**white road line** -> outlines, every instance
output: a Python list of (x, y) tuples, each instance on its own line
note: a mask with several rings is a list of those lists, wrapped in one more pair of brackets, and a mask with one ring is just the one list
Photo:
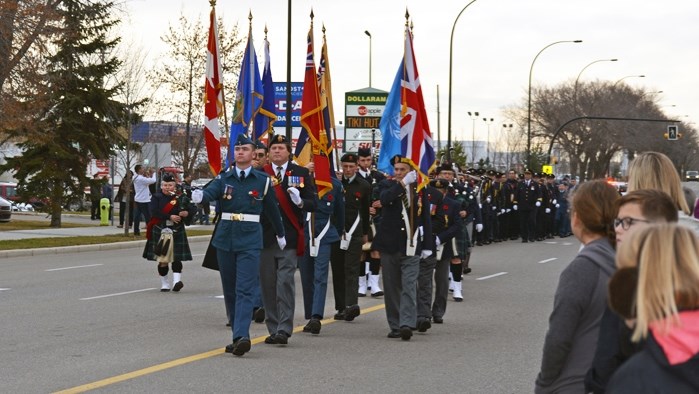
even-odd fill
[(205, 254), (193, 254), (192, 256), (194, 257), (205, 256)]
[(111, 294), (98, 296), (85, 298), (81, 298), (80, 300), (90, 300), (103, 298), (130, 294), (147, 291), (156, 290), (156, 288), (148, 288), (146, 289), (137, 290), (126, 292), (117, 293)]
[(551, 258), (537, 262), (540, 264), (544, 264), (548, 262), (550, 262), (558, 259), (556, 258)]
[(104, 264), (90, 264), (92, 265), (73, 266), (69, 267), (57, 268), (53, 269), (49, 269), (45, 270), (46, 272), (57, 271), (72, 269), (80, 268), (93, 267), (97, 266), (101, 266)]
[(507, 272), (500, 272), (495, 274), (483, 277), (478, 278), (475, 280), (483, 280), (499, 276), (507, 274)]
[(0, 288), (0, 291), (4, 291), (11, 290), (10, 288)]
[(573, 244), (569, 242), (564, 242), (566, 243), (562, 243), (562, 245), (567, 246), (569, 246)]
[(559, 243), (555, 241), (546, 241), (543, 243), (548, 244), (550, 244), (555, 245)]

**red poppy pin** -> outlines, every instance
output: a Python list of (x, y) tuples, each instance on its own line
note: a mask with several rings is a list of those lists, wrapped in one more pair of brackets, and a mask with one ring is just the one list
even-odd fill
[(361, 193), (359, 192), (355, 192), (355, 196), (357, 199), (361, 198)]
[(332, 194), (328, 194), (327, 196), (327, 200), (329, 201), (333, 201), (333, 196)]
[(253, 191), (249, 191), (248, 194), (254, 198), (257, 198), (259, 196), (259, 192), (256, 190), (251, 190)]
[(444, 211), (448, 211), (449, 206), (445, 204), (445, 206), (444, 204), (442, 208)]
[(292, 174), (290, 170), (287, 170), (285, 174), (287, 175), (285, 176), (291, 176)]

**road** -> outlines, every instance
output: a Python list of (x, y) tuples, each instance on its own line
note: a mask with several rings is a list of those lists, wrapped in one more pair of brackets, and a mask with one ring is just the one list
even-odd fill
[[(541, 350), (558, 275), (579, 249), (577, 241), (571, 237), (532, 244), (514, 241), (476, 248), (472, 262), (474, 272), (465, 278), (463, 303), (449, 302), (444, 325), (435, 325), (425, 334), (416, 334), (410, 342), (385, 338), (388, 331), (382, 299), (363, 298), (360, 302), (364, 312), (354, 323), (325, 321), (320, 336), (296, 332), (286, 348), (256, 343), (266, 335), (264, 326), (252, 323), (253, 349), (241, 359), (221, 352), (231, 339), (226, 323), (218, 273), (200, 267), (206, 242), (192, 243), (195, 261), (185, 263), (182, 293), (160, 293), (154, 263), (142, 260), (140, 248), (56, 255), (49, 258), (27, 257), (0, 260), (0, 296), (4, 326), (0, 348), (4, 364), (0, 374), (0, 392), (51, 392), (76, 388), (72, 393), (86, 390), (83, 385), (96, 382), (97, 392), (279, 392), (281, 388), (304, 392), (385, 392), (454, 391), (472, 393), (531, 393), (540, 362)], [(304, 324), (300, 297), (296, 312), (298, 329)], [(332, 293), (329, 288), (326, 317), (332, 317)], [(302, 292), (297, 280), (297, 296)]]

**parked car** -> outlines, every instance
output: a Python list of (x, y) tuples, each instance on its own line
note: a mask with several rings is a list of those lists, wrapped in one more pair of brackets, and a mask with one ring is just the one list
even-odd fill
[(11, 220), (12, 208), (12, 203), (4, 198), (0, 197), (0, 222), (8, 222)]
[(699, 181), (699, 171), (693, 171), (689, 170), (691, 171), (686, 171), (685, 176), (685, 181), (689, 182), (690, 181)]

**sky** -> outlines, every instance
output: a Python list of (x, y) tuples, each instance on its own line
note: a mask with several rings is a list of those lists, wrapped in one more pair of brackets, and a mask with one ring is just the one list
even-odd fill
[[(461, 15), (454, 26), (455, 19), (470, 0), (422, 0), (292, 0), (292, 81), (303, 81), (307, 33), (313, 8), (317, 65), (322, 41), (321, 26), (325, 24), (331, 68), (336, 119), (344, 119), (344, 93), (369, 86), (369, 54), (370, 40), (365, 31), (371, 32), (371, 87), (388, 91), (402, 58), (406, 7), (413, 24), (414, 46), (421, 84), (433, 138), (446, 139), (448, 124), (450, 37), (454, 25), (452, 81), (452, 139), (469, 141), (475, 129), (476, 140), (495, 139), (504, 124), (514, 123), (505, 117), (503, 109), (526, 102), (530, 68), (537, 53), (554, 41), (583, 40), (580, 44), (566, 43), (554, 45), (543, 51), (533, 66), (532, 84), (551, 86), (576, 79), (583, 68), (596, 60), (618, 58), (617, 62), (602, 61), (588, 66), (580, 76), (580, 81), (619, 81), (654, 92), (660, 107), (668, 116), (690, 123), (699, 120), (699, 27), (699, 0), (640, 1), (636, 0), (475, 0)], [(276, 82), (286, 79), (287, 14), (288, 0), (217, 0), (216, 11), (227, 27), (238, 22), (244, 36), (247, 32), (249, 11), (253, 14), (252, 26), (256, 51), (261, 57), (265, 23), (271, 45), (272, 74)], [(126, 0), (129, 13), (122, 26), (124, 37), (142, 45), (154, 62), (168, 50), (160, 39), (169, 23), (176, 25), (180, 14), (199, 19), (208, 27), (209, 0)], [(480, 113), (475, 121), (467, 115), (468, 111)], [(494, 120), (489, 127), (482, 117)]]

